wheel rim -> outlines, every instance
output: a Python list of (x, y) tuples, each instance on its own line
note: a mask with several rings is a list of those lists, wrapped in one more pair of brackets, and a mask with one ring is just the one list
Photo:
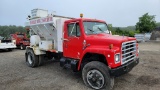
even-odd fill
[(32, 64), (32, 57), (29, 53), (28, 55), (28, 63), (31, 64)]
[(94, 69), (95, 70), (90, 70), (87, 74), (87, 81), (90, 86), (95, 89), (101, 89), (104, 85), (104, 78), (103, 74), (99, 71)]

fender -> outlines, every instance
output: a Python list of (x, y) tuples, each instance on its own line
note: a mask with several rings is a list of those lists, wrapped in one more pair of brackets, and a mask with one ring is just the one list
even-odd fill
[(120, 65), (122, 63), (117, 63), (116, 66), (114, 60), (114, 56), (116, 53), (120, 53), (120, 48), (116, 47), (114, 47), (111, 49), (109, 49), (109, 46), (89, 46), (82, 52), (78, 66), (78, 70), (80, 70), (81, 65), (83, 58), (86, 53), (90, 53), (101, 54), (105, 56), (106, 60), (106, 62), (107, 62), (109, 67), (115, 67)]
[(46, 54), (46, 52), (39, 49), (40, 48), (36, 46), (30, 47), (32, 46), (27, 46), (26, 49), (27, 49), (31, 48), (34, 52), (35, 55), (39, 55)]

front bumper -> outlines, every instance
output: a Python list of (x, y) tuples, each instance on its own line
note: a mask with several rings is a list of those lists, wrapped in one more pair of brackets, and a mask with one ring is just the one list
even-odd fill
[(117, 68), (111, 69), (110, 70), (110, 75), (113, 76), (117, 77), (122, 75), (132, 70), (132, 68), (136, 66), (139, 62), (139, 58), (136, 58), (136, 59), (125, 64)]

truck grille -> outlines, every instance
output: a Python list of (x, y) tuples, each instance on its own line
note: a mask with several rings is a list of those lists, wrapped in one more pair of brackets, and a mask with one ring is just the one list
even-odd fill
[(130, 42), (126, 42), (122, 43), (122, 64), (124, 64), (135, 59), (136, 57), (136, 41), (128, 41)]

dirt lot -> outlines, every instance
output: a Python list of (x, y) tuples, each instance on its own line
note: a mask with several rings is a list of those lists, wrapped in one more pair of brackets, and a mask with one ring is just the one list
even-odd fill
[[(92, 90), (87, 87), (84, 84), (82, 80), (81, 75), (80, 73), (74, 73), (70, 70), (66, 70), (62, 68), (59, 66), (59, 62), (48, 62), (42, 66), (37, 68), (29, 68), (25, 63), (24, 51), (20, 50), (14, 50), (11, 52), (0, 51), (0, 90)], [(131, 72), (127, 74), (117, 78), (115, 78), (115, 85), (113, 89), (114, 90), (160, 90), (160, 43), (152, 42), (144, 42), (146, 43), (141, 43), (139, 44), (140, 52), (140, 61), (139, 65), (134, 68)]]

